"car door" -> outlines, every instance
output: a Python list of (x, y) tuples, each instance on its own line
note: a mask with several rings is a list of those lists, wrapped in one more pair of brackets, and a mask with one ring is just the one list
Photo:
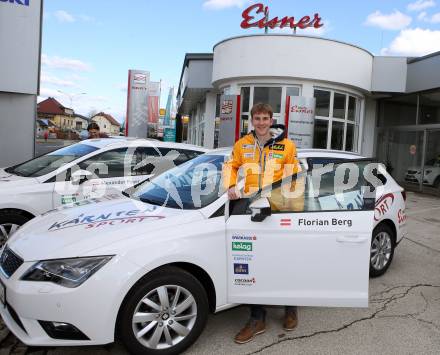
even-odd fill
[[(374, 193), (365, 194), (365, 186), (369, 185), (363, 176), (368, 162), (363, 161), (332, 165), (331, 171), (327, 165), (325, 171), (314, 170), (273, 185), (270, 190), (259, 194), (248, 202), (256, 201), (264, 194), (269, 194), (268, 200), (272, 214), (260, 222), (252, 221), (249, 208), (232, 208), (226, 227), (228, 261), (228, 302), (235, 303), (278, 305), (323, 306), (350, 306), (359, 307), (368, 305), (368, 291), (370, 244), (373, 225)], [(358, 170), (359, 177), (353, 186), (352, 178)]]

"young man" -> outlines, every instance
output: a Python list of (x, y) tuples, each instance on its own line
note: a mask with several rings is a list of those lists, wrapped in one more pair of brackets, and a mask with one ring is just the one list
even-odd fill
[[(244, 194), (251, 194), (268, 185), (285, 177), (300, 172), (298, 161), (296, 157), (296, 148), (294, 143), (286, 137), (284, 125), (273, 125), (273, 111), (270, 105), (259, 103), (251, 108), (251, 122), (254, 130), (236, 142), (233, 148), (232, 157), (225, 165), (223, 171), (223, 180), (228, 192), (228, 197), (231, 201), (241, 197), (236, 187), (238, 171), (241, 167), (244, 171), (245, 185)], [(250, 319), (234, 338), (235, 342), (241, 344), (252, 340), (254, 336), (263, 333), (265, 329), (265, 308), (261, 305), (250, 305)], [(293, 330), (298, 324), (296, 307), (290, 307), (286, 306), (283, 326), (285, 330)]]
[(87, 130), (89, 135), (88, 137), (89, 139), (100, 138), (108, 138), (108, 136), (104, 133), (102, 133), (101, 134), (99, 125), (95, 122), (92, 122), (88, 124)]

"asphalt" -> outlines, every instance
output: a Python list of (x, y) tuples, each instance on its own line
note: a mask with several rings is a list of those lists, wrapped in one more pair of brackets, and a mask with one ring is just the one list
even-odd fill
[[(381, 277), (370, 280), (370, 306), (364, 309), (303, 307), (299, 308), (299, 325), (295, 331), (289, 332), (282, 331), (281, 322), (283, 312), (282, 308), (272, 307), (268, 309), (267, 331), (249, 343), (239, 346), (232, 341), (233, 337), (249, 316), (247, 308), (242, 306), (210, 316), (206, 329), (196, 343), (185, 354), (366, 354), (440, 354), (440, 198), (408, 192), (407, 209), (409, 235), (400, 244), (396, 250), (393, 262), (386, 274)], [(28, 348), (18, 341), (2, 324), (0, 330), (0, 354), (42, 354), (46, 355), (65, 354), (126, 354), (122, 346), (117, 343), (99, 347), (43, 348)]]

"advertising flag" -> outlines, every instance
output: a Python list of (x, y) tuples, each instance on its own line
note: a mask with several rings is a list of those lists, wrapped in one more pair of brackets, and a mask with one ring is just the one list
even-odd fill
[(170, 126), (171, 122), (171, 118), (172, 102), (174, 93), (174, 89), (172, 86), (169, 91), (169, 93), (167, 101), (166, 110), (164, 118), (164, 123), (163, 121), (164, 126)]
[(148, 100), (148, 122), (151, 123), (158, 123), (159, 117), (159, 111), (160, 89), (160, 82), (150, 82), (149, 88), (148, 93), (149, 91)]

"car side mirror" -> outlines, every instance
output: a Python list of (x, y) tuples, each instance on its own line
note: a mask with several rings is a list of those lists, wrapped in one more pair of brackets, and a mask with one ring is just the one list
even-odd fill
[(270, 204), (267, 198), (259, 198), (251, 203), (249, 207), (251, 209), (252, 213), (251, 217), (251, 221), (257, 222), (261, 222), (267, 217), (271, 215), (271, 209)]
[(92, 176), (92, 174), (90, 171), (81, 169), (72, 173), (71, 178), (72, 183), (80, 185)]

